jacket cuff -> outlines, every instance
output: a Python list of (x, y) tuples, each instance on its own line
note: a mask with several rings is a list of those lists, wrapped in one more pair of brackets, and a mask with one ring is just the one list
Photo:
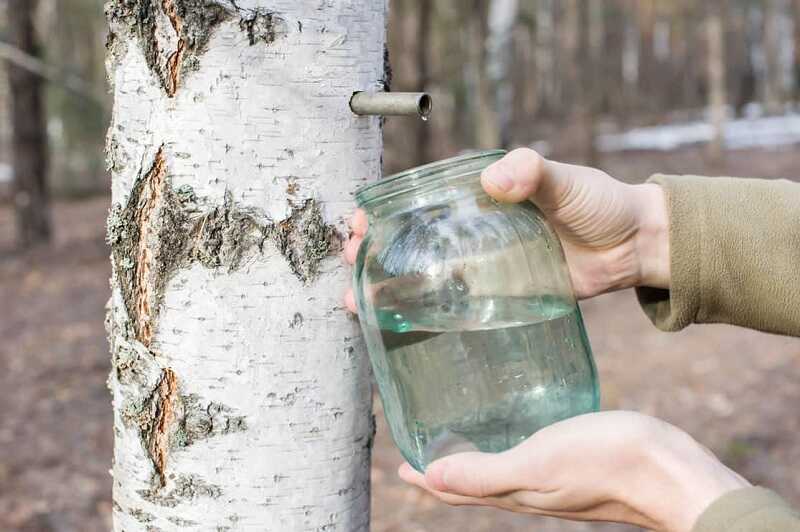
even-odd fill
[(695, 321), (701, 301), (701, 253), (700, 244), (703, 240), (702, 235), (705, 213), (701, 194), (697, 194), (693, 182), (701, 178), (685, 176), (668, 176), (656, 174), (647, 181), (659, 185), (664, 189), (669, 216), (669, 234), (671, 290), (642, 287), (636, 287), (637, 297), (644, 311), (656, 327), (664, 331), (676, 331), (684, 328)]
[(788, 506), (784, 500), (772, 491), (759, 487), (749, 487), (728, 492), (711, 504), (700, 516), (692, 529), (692, 532), (772, 532), (783, 531), (787, 532), (800, 530), (800, 516)]

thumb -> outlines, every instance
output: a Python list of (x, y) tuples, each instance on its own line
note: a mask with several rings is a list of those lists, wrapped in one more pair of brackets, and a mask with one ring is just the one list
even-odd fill
[(438, 491), (474, 497), (485, 497), (513, 491), (522, 488), (521, 483), (522, 469), (512, 453), (507, 452), (497, 454), (489, 453), (469, 452), (454, 454), (436, 461), (429, 465), (425, 472), (425, 481), (428, 486)]
[(489, 166), (482, 172), (481, 181), (484, 190), (498, 202), (515, 203), (530, 199), (543, 209), (555, 209), (569, 188), (572, 180), (570, 166), (549, 161), (530, 148), (518, 148), (508, 153), (502, 158)]

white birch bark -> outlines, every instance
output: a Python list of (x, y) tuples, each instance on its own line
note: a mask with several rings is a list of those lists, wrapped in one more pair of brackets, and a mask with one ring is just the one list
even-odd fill
[(113, 178), (109, 233), (114, 271), (107, 323), (114, 364), (109, 381), (114, 403), (115, 460), (113, 468), (114, 530), (367, 531), (369, 519), (369, 456), (373, 433), (368, 363), (354, 319), (341, 310), (340, 300), (350, 274), (338, 256), (355, 187), (380, 175), (382, 142), (378, 117), (354, 117), (347, 104), (353, 91), (379, 88), (384, 75), (386, 0), (115, 0), (106, 5), (111, 28), (108, 65), (115, 103), (108, 139), (108, 159)]

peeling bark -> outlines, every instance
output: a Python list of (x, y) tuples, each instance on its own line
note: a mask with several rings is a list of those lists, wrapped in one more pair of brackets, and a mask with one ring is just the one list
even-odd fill
[(148, 347), (152, 337), (152, 317), (153, 305), (149, 280), (153, 258), (148, 245), (151, 231), (151, 218), (155, 217), (156, 208), (160, 206), (165, 186), (165, 165), (162, 146), (158, 151), (152, 168), (143, 178), (141, 204), (137, 206), (135, 224), (139, 235), (133, 292), (138, 340)]
[(163, 146), (158, 149), (151, 167), (136, 182), (127, 205), (123, 208), (117, 204), (112, 207), (107, 223), (107, 242), (111, 245), (115, 276), (119, 279), (130, 319), (132, 320), (137, 340), (148, 348), (152, 340), (154, 326), (163, 289), (171, 274), (182, 263), (188, 238), (186, 231), (187, 218), (180, 198), (168, 184)]
[(159, 478), (161, 487), (166, 486), (166, 466), (169, 449), (170, 433), (175, 417), (174, 411), (177, 394), (177, 380), (173, 371), (168, 368), (164, 370), (162, 379), (155, 393), (153, 400), (155, 411), (154, 426), (150, 432), (148, 446), (148, 450), (155, 467), (155, 471)]

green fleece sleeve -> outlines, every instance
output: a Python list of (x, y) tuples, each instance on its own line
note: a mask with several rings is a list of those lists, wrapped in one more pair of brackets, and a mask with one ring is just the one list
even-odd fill
[(784, 500), (771, 491), (758, 487), (750, 487), (733, 491), (724, 495), (711, 504), (699, 518), (691, 532), (800, 532), (800, 514), (790, 508)]
[(655, 175), (649, 181), (664, 187), (668, 204), (671, 278), (670, 289), (637, 288), (637, 295), (645, 312), (658, 328), (668, 331), (679, 330), (692, 323), (727, 323), (779, 334), (800, 336), (800, 184), (784, 180), (774, 180)]

